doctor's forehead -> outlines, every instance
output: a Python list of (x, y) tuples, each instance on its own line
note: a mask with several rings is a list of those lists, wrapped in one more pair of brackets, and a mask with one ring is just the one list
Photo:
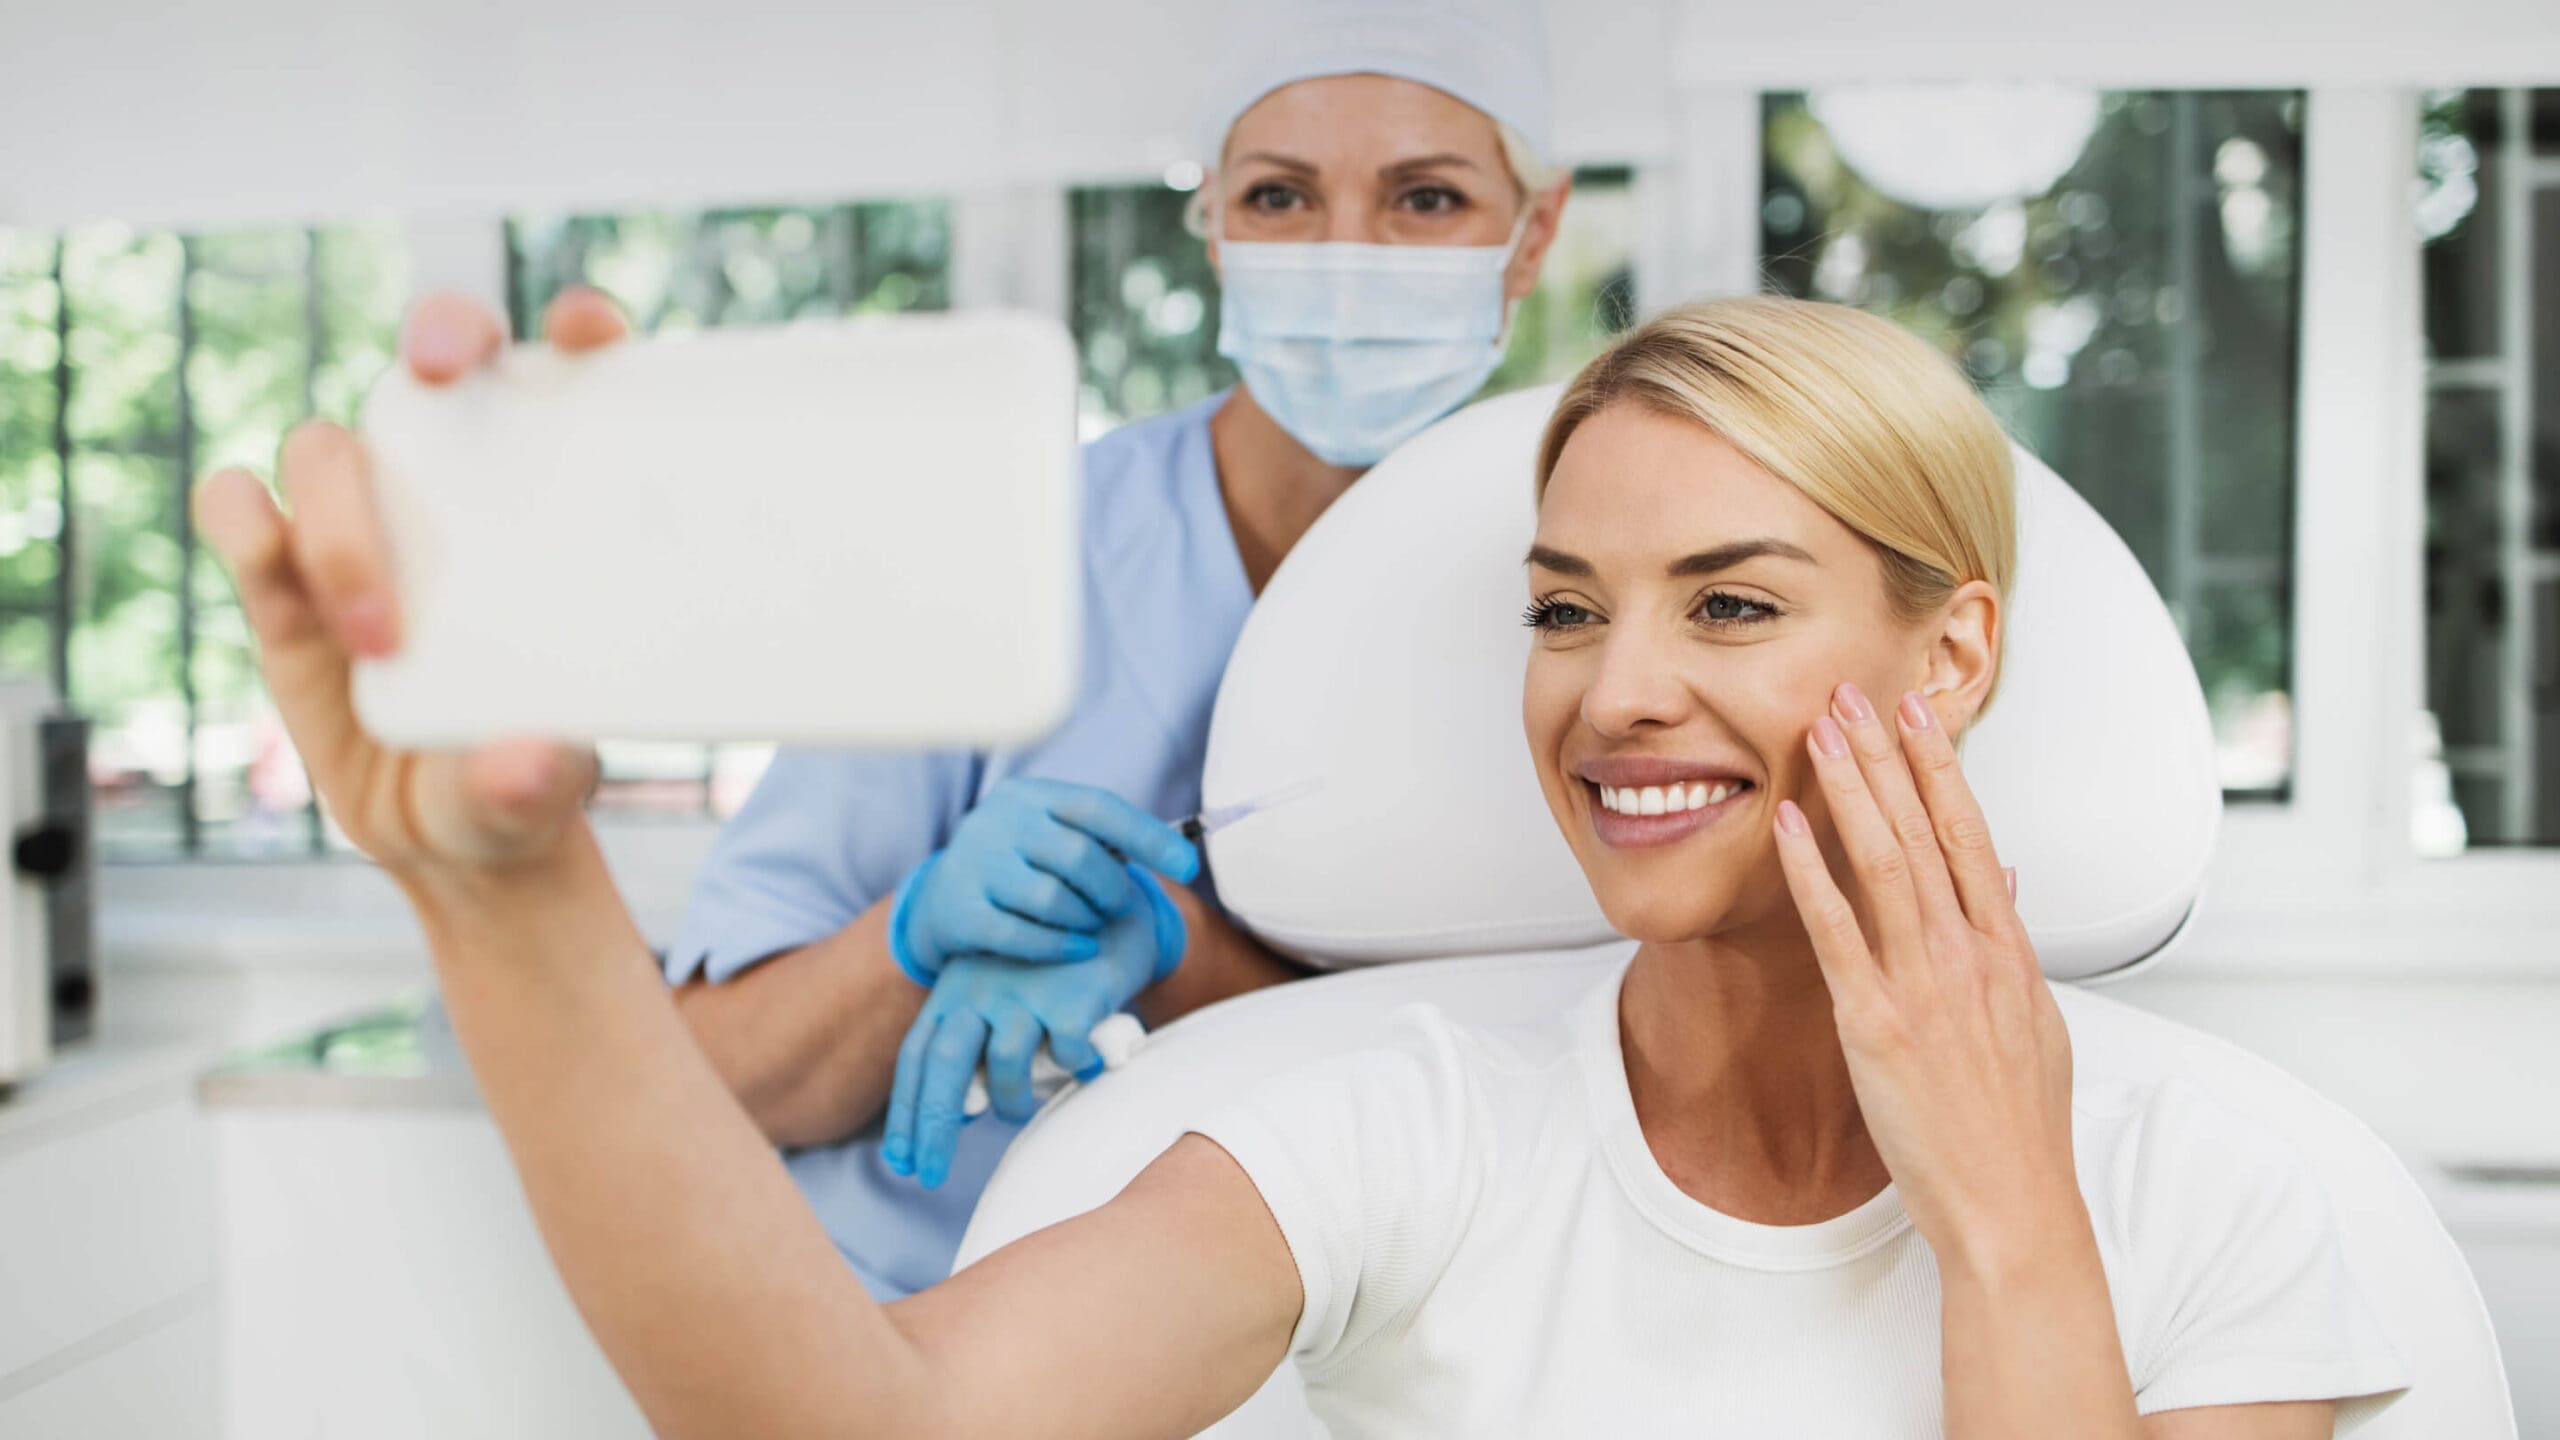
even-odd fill
[(1366, 171), (1438, 156), (1496, 177), (1508, 174), (1494, 121), (1470, 105), (1421, 82), (1377, 74), (1350, 74), (1311, 78), (1284, 85), (1261, 97), (1236, 120), (1226, 140), (1226, 164), (1293, 162), (1327, 170), (1348, 168)]

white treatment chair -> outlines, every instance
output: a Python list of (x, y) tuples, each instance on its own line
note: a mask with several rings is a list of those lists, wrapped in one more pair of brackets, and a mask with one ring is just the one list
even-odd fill
[[(1530, 457), (1555, 391), (1540, 390), (1479, 404), (1424, 433), (1364, 478), (1312, 529), (1277, 574), (1247, 624), (1222, 685), (1208, 749), (1205, 802), (1230, 804), (1312, 776), (1322, 790), (1211, 836), (1209, 862), (1230, 911), (1277, 947), (1342, 972), (1212, 1006), (1154, 1035), (1130, 1064), (1058, 1099), (1018, 1139), (985, 1194), (959, 1254), (962, 1266), (1023, 1234), (1103, 1203), (1187, 1128), (1256, 1082), (1321, 1056), (1378, 1042), (1399, 1004), (1426, 999), (1462, 1020), (1502, 1025), (1554, 1014), (1630, 945), (1612, 937), (1539, 793), (1521, 730), (1523, 555), (1533, 530)], [(2066, 484), (2020, 455), (2020, 558), (2001, 697), (1965, 744), (1966, 767), (2006, 860), (2020, 868), (2020, 905), (2048, 975), (2061, 982), (2121, 974), (2160, 955), (2196, 907), (2221, 811), (2211, 732), (2195, 675), (2159, 597), (2120, 540)], [(2340, 1217), (2351, 1267), (2411, 1370), (2413, 1390), (2382, 1413), (2342, 1412), (2339, 1432), (2375, 1440), (2513, 1437), (2516, 1425), (2486, 1312), (2464, 1261), (2400, 1160), (2360, 1122), (2272, 1065), (2217, 1039), (2066, 984), (2057, 991), (2078, 1052), (2187, 1077), (2285, 1137), (2325, 1180)], [(1210, 1433), (1225, 1440), (1299, 1440), (1320, 1433), (1288, 1366)]]

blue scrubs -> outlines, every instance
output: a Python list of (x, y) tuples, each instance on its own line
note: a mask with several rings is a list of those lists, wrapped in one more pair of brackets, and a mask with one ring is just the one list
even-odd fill
[[(1084, 447), (1086, 608), (1080, 688), (1069, 717), (1047, 737), (1017, 752), (901, 754), (784, 750), (715, 843), (665, 963), (668, 981), (727, 980), (765, 958), (835, 934), (892, 889), (917, 862), (946, 842), (963, 815), (989, 787), (1010, 776), (1036, 776), (1100, 786), (1168, 820), (1198, 810), (1207, 731), (1216, 689), (1252, 598), (1221, 497), (1207, 425), (1223, 394), (1181, 411), (1125, 426)], [(791, 1172), (869, 1292), (885, 1302), (945, 1279), (970, 1212), (1016, 1128), (990, 1115), (964, 1126), (947, 1183), (930, 1192), (884, 1167), (876, 1136), (786, 1153)], [(858, 627), (842, 663), (860, 664)]]

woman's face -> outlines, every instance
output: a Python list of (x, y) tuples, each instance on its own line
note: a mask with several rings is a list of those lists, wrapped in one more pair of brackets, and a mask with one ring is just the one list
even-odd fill
[(1528, 569), (1535, 637), (1526, 675), (1523, 718), (1545, 796), (1614, 929), (1641, 941), (1682, 942), (1793, 918), (1771, 831), (1778, 799), (1794, 798), (1829, 845), (1830, 827), (1806, 752), (1808, 729), (1844, 681), (1855, 682), (1884, 715), (1906, 690), (1925, 689), (1946, 664), (1937, 624), (1906, 621), (1889, 604), (1881, 563), (1868, 542), (1702, 425), (1622, 402), (1586, 419), (1566, 442), (1541, 503)]
[(1349, 242), (1497, 247), (1509, 241), (1525, 205), (1535, 210), (1505, 279), (1509, 299), (1529, 294), (1564, 201), (1564, 185), (1524, 198), (1503, 153), (1496, 125), (1487, 115), (1435, 88), (1394, 76), (1355, 74), (1300, 80), (1266, 95), (1234, 122), (1217, 176), (1211, 254), (1216, 259), (1218, 237), (1249, 242)]

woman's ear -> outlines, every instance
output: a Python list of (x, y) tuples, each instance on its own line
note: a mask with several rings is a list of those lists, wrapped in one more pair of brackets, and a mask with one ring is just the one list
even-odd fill
[(1975, 579), (1959, 587), (1944, 606), (1929, 646), (1919, 689), (1932, 705), (1941, 726), (1951, 736), (1960, 736), (1979, 713), (1997, 678), (2002, 601), (1989, 583)]
[(1505, 274), (1505, 296), (1510, 301), (1522, 301), (1536, 286), (1544, 258), (1560, 232), (1561, 215), (1570, 192), (1572, 177), (1568, 174), (1546, 189), (1529, 196), (1530, 213), (1519, 246)]

